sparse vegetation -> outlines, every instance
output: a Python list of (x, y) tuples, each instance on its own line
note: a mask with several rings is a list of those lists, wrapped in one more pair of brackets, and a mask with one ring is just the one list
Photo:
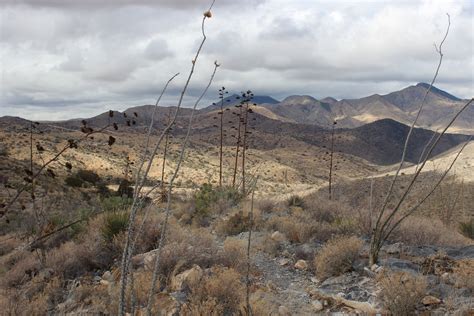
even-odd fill
[(314, 259), (314, 266), (316, 274), (319, 278), (324, 279), (333, 276), (337, 276), (351, 270), (353, 262), (357, 259), (362, 246), (362, 241), (355, 237), (340, 237), (328, 241), (321, 250), (317, 254)]
[(381, 290), (380, 297), (386, 309), (393, 315), (413, 315), (417, 304), (421, 303), (422, 298), (424, 297), (427, 289), (427, 284), (424, 277), (417, 277), (405, 272), (388, 272), (379, 277), (378, 284)]

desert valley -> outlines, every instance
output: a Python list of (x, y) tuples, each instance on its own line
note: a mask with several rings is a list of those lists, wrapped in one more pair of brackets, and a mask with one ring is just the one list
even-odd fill
[[(24, 108), (24, 115), (0, 116), (0, 315), (331, 315), (473, 315), (474, 307), (474, 99), (454, 95), (436, 83), (443, 59), (442, 46), (452, 25), (449, 14), (446, 34), (435, 50), (440, 62), (431, 83), (413, 82), (400, 90), (357, 98), (334, 98), (322, 91), (316, 96), (294, 94), (280, 99), (266, 93), (216, 84), (213, 75), (227, 65), (215, 61), (209, 81), (193, 104), (184, 106), (182, 97), (195, 98), (195, 91), (187, 95), (206, 38), (205, 23), (213, 17), (213, 3), (201, 17), (202, 40), (190, 65), (187, 80), (181, 88), (173, 88), (175, 75), (157, 89), (157, 100), (140, 106), (111, 106), (108, 111), (96, 110), (94, 115), (32, 120), (34, 106)], [(160, 100), (169, 93), (176, 101)]]

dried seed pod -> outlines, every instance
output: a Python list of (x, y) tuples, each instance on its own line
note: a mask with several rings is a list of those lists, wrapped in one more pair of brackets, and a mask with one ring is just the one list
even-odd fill
[(209, 10), (207, 11), (206, 11), (203, 13), (204, 17), (209, 18), (213, 17), (212, 16), (212, 14), (210, 10)]

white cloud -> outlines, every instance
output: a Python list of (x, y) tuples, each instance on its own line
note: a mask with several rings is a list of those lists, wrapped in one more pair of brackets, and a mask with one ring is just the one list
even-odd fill
[[(330, 95), (338, 98), (359, 97), (376, 93), (386, 93), (420, 81), (430, 81), (438, 58), (432, 44), (441, 40), (446, 26), (446, 12), (451, 13), (451, 31), (444, 48), (445, 57), (438, 82), (439, 87), (461, 97), (471, 97), (474, 86), (474, 34), (472, 22), (473, 4), (469, 1), (311, 1), (307, 0), (291, 1), (276, 0), (260, 1), (244, 1), (216, 0), (214, 15), (206, 24), (207, 41), (197, 65), (195, 77), (191, 83), (189, 96), (197, 95), (209, 76), (214, 59), (223, 63), (216, 77), (215, 87), (222, 85), (237, 91), (251, 89), (258, 94), (267, 94), (280, 98), (293, 94), (309, 94), (320, 98)], [(22, 1), (0, 0), (0, 61), (1, 82), (0, 114), (49, 119), (93, 115), (112, 107), (123, 109), (129, 106), (150, 103), (170, 76), (177, 72), (182, 72), (170, 89), (164, 102), (175, 103), (201, 37), (201, 15), (210, 2), (206, 0), (181, 1), (123, 0), (28, 0)], [(211, 93), (206, 102), (214, 98)]]

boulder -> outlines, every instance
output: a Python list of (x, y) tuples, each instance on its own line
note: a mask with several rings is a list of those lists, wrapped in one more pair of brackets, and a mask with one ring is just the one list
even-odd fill
[(432, 305), (436, 305), (441, 303), (441, 300), (436, 297), (429, 295), (427, 296), (426, 296), (422, 299), (422, 303), (426, 306)]
[(173, 291), (182, 291), (187, 287), (200, 281), (203, 275), (203, 270), (198, 265), (194, 265), (192, 268), (185, 271), (175, 276), (171, 279), (170, 286), (170, 290)]
[(314, 312), (319, 312), (323, 310), (324, 309), (323, 304), (324, 303), (322, 303), (318, 300), (313, 300), (311, 303), (312, 306), (314, 310)]
[(271, 239), (275, 241), (279, 241), (280, 242), (285, 240), (285, 236), (281, 233), (278, 231), (276, 231), (271, 234)]
[(278, 314), (280, 316), (291, 316), (291, 312), (290, 311), (286, 306), (282, 305), (280, 307), (279, 305)]

